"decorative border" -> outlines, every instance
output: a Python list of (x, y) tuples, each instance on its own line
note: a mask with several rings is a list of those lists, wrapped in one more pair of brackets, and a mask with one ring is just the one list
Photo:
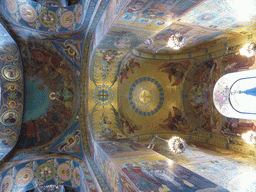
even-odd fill
[[(21, 122), (23, 111), (23, 101), (24, 97), (23, 82), (23, 76), (22, 63), (20, 55), (18, 46), (3, 26), (0, 23), (0, 36), (3, 41), (1, 47), (0, 60), (1, 78), (0, 76), (1, 84), (1, 99), (0, 112), (1, 110), (0, 119), (0, 138), (1, 142), (0, 153), (0, 160), (2, 160), (13, 148), (17, 142), (19, 133), (21, 128)], [(15, 6), (12, 8), (15, 10)]]
[(71, 6), (65, 7), (51, 7), (42, 5), (36, 2), (30, 1), (6, 0), (5, 0), (3, 6), (4, 4), (6, 8), (4, 12), (5, 14), (12, 22), (22, 26), (38, 30), (51, 32), (71, 32), (80, 29), (83, 25), (84, 20), (89, 4), (87, 0), (85, 4), (82, 0), (76, 4)]
[[(64, 185), (72, 187), (79, 191), (84, 191), (86, 187), (86, 182), (88, 182), (86, 178), (90, 178), (87, 174), (85, 177), (84, 173), (88, 173), (88, 171), (85, 164), (82, 162), (83, 165), (79, 164), (82, 163), (73, 160), (62, 158), (54, 158), (50, 159), (41, 159), (22, 163), (8, 169), (1, 174), (1, 180), (0, 191), (18, 191), (22, 190), (26, 191), (40, 186), (53, 184), (60, 185)], [(94, 186), (91, 184), (90, 190), (93, 191)]]

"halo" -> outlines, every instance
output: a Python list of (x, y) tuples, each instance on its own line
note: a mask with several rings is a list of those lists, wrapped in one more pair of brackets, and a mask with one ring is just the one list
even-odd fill
[(49, 97), (51, 100), (55, 100), (56, 96), (55, 98), (55, 92), (51, 92), (49, 95)]
[(11, 108), (12, 107), (16, 106), (17, 103), (13, 100), (10, 100), (8, 104)]

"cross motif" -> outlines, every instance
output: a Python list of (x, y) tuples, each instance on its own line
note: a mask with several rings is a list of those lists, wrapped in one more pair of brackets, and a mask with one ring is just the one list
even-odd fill
[(100, 91), (99, 92), (97, 95), (100, 101), (101, 99), (104, 103), (105, 100), (108, 100), (108, 95), (109, 97), (108, 91), (106, 91), (103, 89)]
[(151, 92), (147, 90), (143, 90), (140, 94), (140, 96), (139, 96), (141, 101), (144, 103), (147, 103), (151, 101), (152, 97), (151, 93), (149, 93)]

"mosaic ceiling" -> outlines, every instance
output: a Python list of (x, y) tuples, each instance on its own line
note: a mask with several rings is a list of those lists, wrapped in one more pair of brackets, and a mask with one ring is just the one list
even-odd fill
[[(176, 54), (179, 52), (169, 49), (171, 48), (162, 48), (166, 45), (169, 38), (174, 32), (179, 32), (186, 37), (186, 43), (185, 47), (180, 51), (184, 52), (194, 52), (190, 48), (194, 46), (199, 45), (197, 49), (198, 51), (201, 47), (200, 44), (215, 41), (212, 43), (216, 44), (245, 34), (251, 34), (255, 29), (255, 15), (251, 14), (250, 19), (244, 18), (239, 13), (236, 9), (231, 7), (229, 3), (232, 3), (232, 1), (226, 0), (207, 0), (202, 2), (198, 5), (183, 14), (166, 28), (162, 31), (153, 37), (154, 45), (147, 45), (143, 44), (136, 48), (140, 51), (148, 53), (167, 54)], [(255, 10), (256, 6), (255, 2), (250, 5), (250, 11)], [(241, 8), (244, 16), (249, 10), (245, 10)], [(243, 7), (242, 3), (240, 6)]]
[[(125, 61), (123, 57), (133, 48), (145, 53), (170, 54), (179, 53), (164, 47), (172, 34), (178, 31), (186, 37), (187, 45), (179, 52), (188, 53), (197, 50), (205, 46), (208, 41), (217, 44), (253, 31), (255, 22), (253, 17), (250, 21), (240, 22), (239, 14), (228, 4), (229, 0), (208, 1), (194, 0), (142, 1), (134, 0), (129, 2), (116, 0), (108, 1), (81, 1), (74, 5), (63, 8), (49, 7), (30, 1), (5, 0), (1, 3), (6, 6), (6, 12), (2, 12), (1, 19), (17, 40), (25, 68), (25, 110), (19, 148), (28, 148), (41, 145), (49, 142), (62, 132), (75, 124), (79, 121), (79, 111), (73, 107), (79, 105), (80, 99), (79, 88), (81, 70), (86, 68), (83, 64), (90, 61), (83, 58), (88, 52), (91, 44), (90, 51), (97, 50), (90, 57), (94, 64), (90, 71), (90, 79), (95, 86), (90, 87), (93, 103), (98, 107), (110, 106), (114, 110), (120, 109), (126, 105), (123, 100), (127, 97), (127, 106), (125, 110), (130, 110), (134, 113), (145, 117), (157, 114), (166, 106), (165, 99), (168, 94), (162, 78), (156, 78), (155, 74), (145, 73), (151, 68), (144, 68), (140, 60), (136, 61), (131, 58)], [(154, 69), (160, 74), (162, 73), (172, 82), (171, 86), (176, 87), (184, 80), (183, 76), (191, 64), (181, 63), (173, 65), (171, 70), (180, 71), (172, 74), (168, 73), (169, 64), (164, 62)], [(168, 110), (175, 114), (179, 113), (181, 107), (177, 106), (168, 106)], [(149, 38), (153, 39), (153, 44), (142, 43)], [(118, 102), (115, 95), (125, 92), (125, 96), (121, 95)], [(19, 27), (24, 28), (24, 33), (19, 33)], [(124, 87), (128, 87), (127, 92), (120, 90)], [(119, 130), (121, 135), (125, 136), (124, 130)], [(38, 66), (43, 66), (43, 70), (39, 70)], [(133, 80), (127, 84), (127, 79)], [(48, 132), (43, 132), (47, 126)], [(83, 79), (87, 77), (82, 73)], [(67, 112), (59, 114), (63, 110)], [(53, 40), (42, 40), (49, 38)], [(105, 129), (108, 124), (104, 124)], [(73, 134), (74, 139), (77, 134)], [(106, 118), (103, 114), (102, 119)]]
[[(88, 143), (90, 144), (92, 155), (97, 154), (101, 151), (94, 151), (94, 145), (105, 145), (106, 140), (124, 139), (123, 147), (128, 149), (132, 146), (126, 141), (130, 138), (146, 134), (161, 133), (159, 134), (186, 133), (191, 138), (193, 134), (206, 133), (220, 133), (223, 128), (227, 132), (237, 133), (255, 128), (254, 122), (222, 118), (213, 107), (212, 96), (212, 88), (221, 75), (231, 72), (255, 68), (255, 60), (237, 56), (211, 60), (212, 55), (205, 51), (201, 60), (191, 56), (193, 52), (220, 44), (227, 47), (228, 40), (246, 35), (246, 39), (253, 36), (256, 16), (251, 15), (251, 21), (242, 21), (238, 12), (229, 6), (229, 0), (109, 0), (82, 0), (68, 7), (49, 7), (30, 0), (2, 0), (1, 25), (1, 36), (4, 40), (0, 47), (1, 73), (1, 102), (0, 159), (7, 155), (17, 142), (16, 151), (58, 152), (82, 158), (89, 154)], [(6, 169), (2, 187), (9, 187), (5, 183), (16, 180), (15, 185), (30, 188), (38, 185), (31, 180), (42, 178), (41, 171), (46, 166), (52, 170), (48, 180), (62, 182), (79, 188), (78, 162), (73, 165), (66, 157), (44, 161), (34, 161), (29, 164), (24, 162), (11, 171)], [(186, 37), (186, 46), (177, 52), (165, 47), (171, 35), (177, 31)], [(29, 173), (31, 177), (26, 183), (20, 183), (17, 178), (24, 173)], [(171, 60), (171, 55), (186, 53), (189, 59)], [(97, 159), (106, 173), (108, 166), (103, 166), (108, 157), (101, 155), (97, 155), (106, 159)], [(73, 184), (70, 176), (59, 173), (60, 168), (70, 171), (74, 178)], [(156, 59), (156, 54), (171, 54), (164, 58)], [(153, 43), (144, 43), (151, 38)], [(142, 53), (149, 53), (146, 59)], [(252, 13), (256, 6), (251, 5)], [(116, 179), (111, 185), (116, 186)], [(118, 144), (113, 142), (116, 149)]]

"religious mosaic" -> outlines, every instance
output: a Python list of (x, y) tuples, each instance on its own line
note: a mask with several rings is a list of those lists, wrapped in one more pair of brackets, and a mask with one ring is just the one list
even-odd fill
[(48, 6), (43, 5), (33, 1), (26, 1), (21, 4), (15, 0), (7, 0), (3, 1), (7, 8), (5, 14), (13, 22), (19, 25), (22, 25), (29, 28), (43, 31), (56, 32), (65, 32), (77, 30), (81, 28), (83, 23), (84, 18), (88, 7), (88, 3), (84, 3), (81, 1), (74, 5), (63, 8), (59, 7), (59, 8)]
[(2, 41), (0, 48), (0, 56), (1, 84), (1, 94), (0, 119), (0, 159), (2, 159), (12, 150), (16, 143), (19, 135), (23, 111), (23, 101), (24, 97), (23, 86), (23, 77), (21, 57), (20, 56), (18, 46), (9, 34), (1, 24), (0, 27), (0, 34)]

